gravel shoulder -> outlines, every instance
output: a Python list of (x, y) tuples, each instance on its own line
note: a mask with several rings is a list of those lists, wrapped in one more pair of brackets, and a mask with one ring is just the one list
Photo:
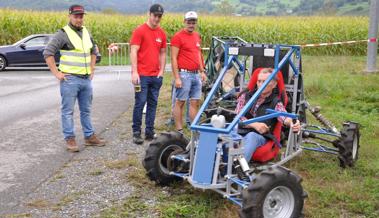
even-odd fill
[(61, 168), (55, 172), (53, 176), (46, 180), (23, 201), (21, 207), (15, 213), (4, 216), (6, 217), (90, 217), (99, 216), (104, 209), (124, 200), (133, 195), (136, 190), (127, 180), (128, 172), (139, 163), (139, 159), (144, 152), (145, 146), (140, 146), (134, 145), (131, 141), (129, 110), (120, 116), (99, 135), (106, 139), (108, 143), (105, 147), (87, 147), (77, 154)]

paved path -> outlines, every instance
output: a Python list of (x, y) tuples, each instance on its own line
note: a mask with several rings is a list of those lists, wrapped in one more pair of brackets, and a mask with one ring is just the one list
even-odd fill
[[(17, 69), (0, 72), (0, 215), (12, 213), (27, 195), (32, 192), (66, 162), (72, 159), (73, 155), (65, 151), (64, 142), (62, 138), (60, 118), (60, 98), (58, 81), (54, 78), (48, 70), (29, 70)], [(94, 91), (93, 112), (92, 119), (97, 132), (102, 132), (116, 118), (125, 111), (133, 102), (133, 88), (130, 82), (130, 73), (124, 71), (119, 78), (115, 72), (111, 72), (105, 67), (98, 67), (93, 83)], [(77, 136), (79, 143), (83, 143), (77, 107), (76, 105), (75, 121)]]

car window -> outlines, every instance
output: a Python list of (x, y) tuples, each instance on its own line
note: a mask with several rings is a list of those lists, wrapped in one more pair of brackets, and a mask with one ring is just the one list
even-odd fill
[(47, 44), (48, 42), (48, 38), (44, 36), (40, 37), (36, 37), (29, 40), (25, 42), (26, 46), (30, 47), (33, 46), (43, 46)]

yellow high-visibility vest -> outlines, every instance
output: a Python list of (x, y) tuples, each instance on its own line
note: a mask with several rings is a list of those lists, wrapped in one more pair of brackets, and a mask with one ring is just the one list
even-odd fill
[(77, 74), (82, 75), (91, 74), (90, 66), (91, 60), (91, 49), (93, 46), (88, 30), (83, 26), (82, 33), (82, 38), (70, 27), (67, 25), (62, 29), (64, 29), (70, 41), (73, 45), (75, 49), (71, 50), (60, 50), (61, 57), (60, 58), (59, 70), (64, 73)]

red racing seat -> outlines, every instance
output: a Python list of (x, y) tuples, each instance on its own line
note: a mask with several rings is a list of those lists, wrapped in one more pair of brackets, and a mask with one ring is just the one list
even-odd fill
[[(278, 154), (280, 150), (280, 148), (273, 140), (269, 140), (265, 145), (258, 147), (254, 153), (253, 152), (252, 160), (258, 162), (266, 162), (275, 158)], [(281, 100), (284, 106), (286, 106), (288, 102), (288, 98), (286, 94), (284, 81), (283, 76), (281, 71), (279, 71), (277, 75), (277, 86), (279, 94), (277, 98), (281, 98)], [(251, 92), (255, 87), (257, 83), (258, 75), (263, 68), (257, 68), (253, 73), (251, 77), (248, 86), (248, 88)], [(280, 140), (282, 125), (280, 122), (277, 122), (274, 129), (273, 134), (277, 140), (278, 144)]]

